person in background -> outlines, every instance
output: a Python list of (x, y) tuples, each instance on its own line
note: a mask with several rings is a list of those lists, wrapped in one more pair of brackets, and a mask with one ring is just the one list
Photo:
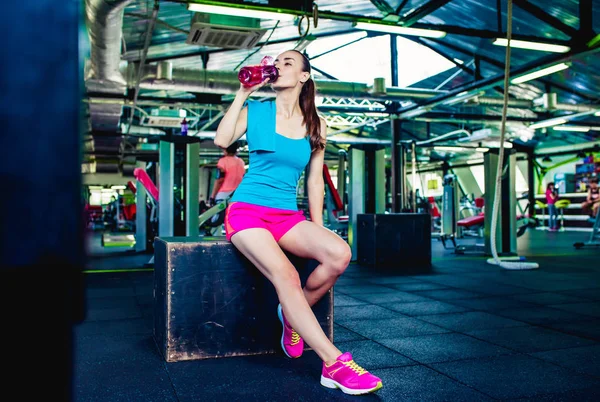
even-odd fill
[(558, 199), (558, 193), (555, 187), (554, 181), (547, 184), (546, 194), (546, 199), (548, 207), (549, 221), (549, 231), (558, 231), (557, 220), (558, 215), (557, 213), (557, 209), (555, 204)]
[(598, 210), (600, 207), (600, 191), (598, 187), (598, 178), (591, 178), (589, 181), (588, 191), (586, 200), (582, 204), (582, 210), (593, 218), (597, 216)]
[(217, 180), (215, 181), (209, 201), (209, 205), (215, 205), (227, 199), (236, 189), (242, 180), (245, 173), (245, 164), (243, 160), (237, 156), (238, 147), (238, 143), (235, 142), (223, 150), (224, 156), (220, 158), (217, 164), (218, 172)]

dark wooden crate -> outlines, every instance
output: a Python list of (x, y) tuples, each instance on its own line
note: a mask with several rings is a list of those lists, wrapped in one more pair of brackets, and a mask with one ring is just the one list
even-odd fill
[[(281, 324), (277, 316), (278, 297), (272, 284), (227, 240), (211, 240), (191, 239), (184, 237), (155, 238), (154, 305), (154, 337), (166, 362), (238, 356), (280, 353)], [(333, 341), (333, 291), (329, 291), (312, 309), (329, 339)], [(303, 287), (309, 275), (318, 265), (317, 261), (303, 259), (287, 254), (299, 273)]]
[(392, 268), (400, 272), (404, 270), (409, 271), (431, 268), (431, 219), (429, 214), (403, 213), (396, 214), (357, 214), (357, 259), (360, 264), (384, 268)]

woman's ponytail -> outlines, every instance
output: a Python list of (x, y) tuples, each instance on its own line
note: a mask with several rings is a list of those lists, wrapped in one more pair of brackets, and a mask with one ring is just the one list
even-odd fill
[(306, 126), (309, 134), (310, 143), (313, 150), (324, 150), (325, 144), (321, 135), (321, 125), (319, 116), (315, 104), (315, 99), (316, 91), (314, 81), (310, 77), (303, 85), (299, 99), (300, 107), (302, 111), (304, 119), (303, 122)]
[[(309, 137), (312, 150), (323, 150), (325, 147), (325, 142), (321, 135), (321, 125), (319, 116), (315, 104), (316, 90), (314, 80), (310, 77), (303, 85), (299, 97), (299, 102), (303, 115), (303, 122), (306, 126)], [(296, 50), (293, 50), (302, 56), (303, 64), (303, 71), (311, 73), (311, 69), (310, 62), (304, 54)]]

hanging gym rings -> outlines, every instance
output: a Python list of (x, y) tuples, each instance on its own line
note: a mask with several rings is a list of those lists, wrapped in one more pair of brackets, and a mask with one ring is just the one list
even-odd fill
[[(310, 30), (310, 15), (304, 14), (299, 17), (298, 23), (298, 33), (301, 38), (305, 38), (308, 34)], [(318, 27), (318, 5), (313, 3), (313, 8), (312, 15), (314, 29)], [(303, 31), (302, 29), (303, 21), (306, 20), (306, 29)]]

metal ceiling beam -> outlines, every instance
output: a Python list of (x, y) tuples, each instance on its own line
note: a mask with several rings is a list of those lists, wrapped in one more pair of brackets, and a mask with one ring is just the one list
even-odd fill
[(396, 15), (399, 15), (404, 7), (408, 2), (408, 0), (403, 0), (396, 9), (395, 12)]
[[(496, 30), (478, 29), (468, 28), (460, 26), (440, 24), (416, 23), (410, 26), (416, 28), (435, 30), (440, 30), (450, 34), (460, 35), (484, 39), (493, 39), (498, 38), (501, 34)], [(520, 40), (544, 43), (557, 44), (568, 46), (570, 41), (527, 35), (513, 33), (512, 38), (515, 40)]]
[(373, 5), (380, 11), (385, 15), (390, 14), (395, 14), (395, 10), (384, 0), (370, 0)]
[(415, 23), (421, 19), (434, 12), (445, 5), (452, 0), (432, 0), (422, 5), (401, 18), (401, 25), (406, 26), (410, 26)]
[[(550, 85), (565, 92), (572, 94), (588, 101), (595, 102), (599, 101), (597, 97), (592, 97), (588, 95), (575, 91), (571, 88), (558, 83), (548, 81), (547, 79), (541, 78), (537, 80), (547, 85)], [(430, 41), (442, 46), (456, 51), (469, 56), (473, 56), (473, 53), (463, 48), (458, 46), (438, 39), (432, 38), (422, 38), (421, 41)], [(504, 62), (499, 61), (488, 57), (487, 56), (479, 55), (479, 58), (483, 61), (496, 67), (503, 70), (504, 66)]]
[[(413, 119), (414, 121), (436, 123), (449, 123), (453, 122), (474, 123), (501, 122), (502, 116), (500, 115), (487, 115), (463, 113), (433, 112), (429, 112)], [(548, 120), (548, 118), (530, 117), (507, 116), (507, 122), (522, 123), (534, 123)], [(590, 121), (577, 121), (573, 120), (568, 123), (569, 125), (576, 126), (594, 126), (598, 124)]]
[[(449, 34), (453, 34), (486, 39), (492, 39), (497, 38), (499, 34), (497, 30), (490, 30), (474, 29), (458, 26), (443, 24), (434, 24), (414, 23), (410, 27), (433, 30), (443, 30)], [(351, 14), (335, 13), (323, 11), (319, 11), (320, 18), (342, 21), (353, 22), (367, 22), (374, 23), (389, 24), (389, 22), (379, 18), (372, 18), (362, 17)], [(215, 49), (190, 52), (167, 56), (153, 57), (146, 58), (148, 63), (167, 60), (171, 60), (179, 58), (196, 57), (205, 54), (218, 53), (230, 50)], [(569, 41), (520, 34), (514, 33), (512, 39), (564, 45), (570, 45)], [(320, 38), (358, 32), (355, 28), (347, 30), (313, 35), (317, 38)], [(131, 51), (122, 56), (122, 60), (133, 61), (139, 61), (139, 55), (137, 51)], [(297, 41), (301, 37), (293, 37), (270, 41), (269, 44), (279, 44)], [(255, 47), (263, 46), (267, 42), (259, 42)], [(282, 10), (297, 14), (298, 12), (294, 10)], [(174, 1), (183, 3), (183, 1), (172, 0)]]
[[(343, 48), (350, 45), (361, 41), (370, 37), (369, 35), (362, 37), (345, 43), (330, 49), (329, 49), (314, 56), (309, 57), (310, 61), (323, 56), (331, 53), (335, 51)], [(375, 36), (383, 36), (380, 34), (376, 35), (372, 35)]]
[[(165, 56), (161, 56), (147, 57), (146, 61), (149, 63), (172, 60), (191, 57), (197, 57), (217, 53), (221, 53), (231, 51), (231, 49), (209, 49), (203, 50), (176, 54)], [(343, 35), (358, 32), (354, 29), (345, 30), (316, 34), (311, 34), (316, 39)], [(270, 40), (267, 44), (272, 45), (295, 42), (302, 38), (299, 36), (290, 38), (286, 38), (275, 40)], [(122, 56), (123, 60), (137, 62), (140, 58), (139, 51), (133, 50)], [(255, 47), (263, 47), (268, 42), (258, 42)]]
[(560, 31), (573, 38), (578, 38), (579, 33), (576, 29), (564, 23), (558, 19), (552, 16), (547, 13), (541, 8), (531, 3), (527, 0), (513, 0), (515, 5), (534, 16), (538, 19), (546, 23), (556, 29)]
[(593, 11), (592, 0), (579, 0), (579, 17), (580, 21), (579, 30), (579, 35), (584, 37), (586, 43), (588, 38), (592, 38), (595, 34), (593, 28)]
[(318, 68), (313, 65), (311, 65), (311, 69), (316, 71), (322, 75), (326, 78), (332, 80), (339, 80), (339, 79), (324, 71)]

